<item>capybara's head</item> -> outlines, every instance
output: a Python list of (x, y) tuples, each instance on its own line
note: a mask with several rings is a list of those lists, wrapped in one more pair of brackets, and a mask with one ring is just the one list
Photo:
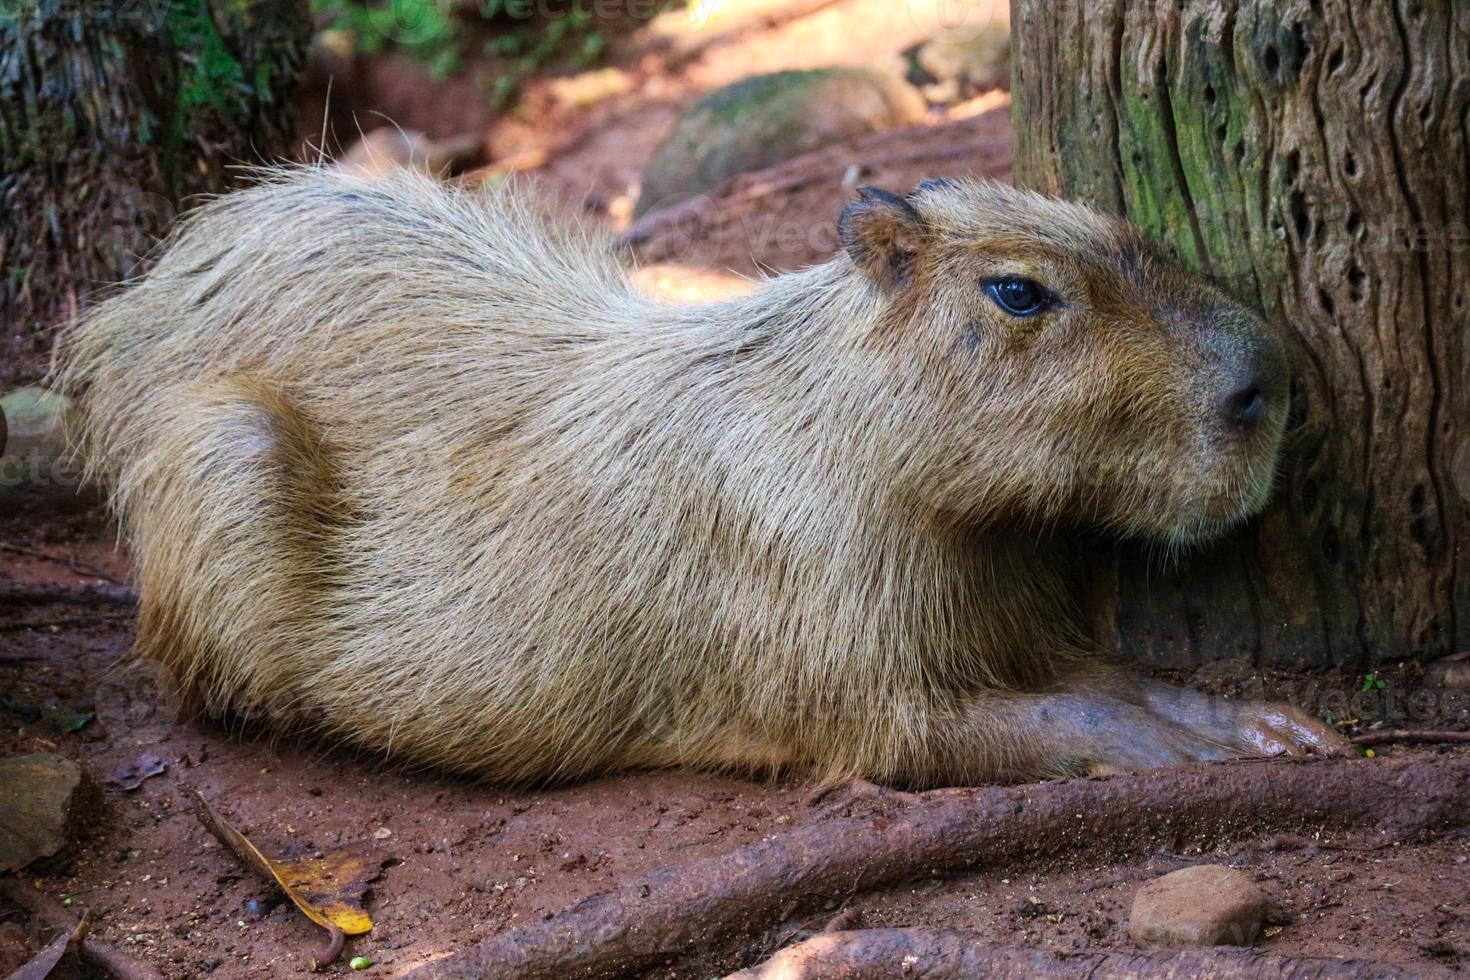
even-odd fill
[(928, 506), (971, 522), (1003, 519), (1088, 524), (1179, 543), (1204, 539), (1260, 509), (1270, 491), (1288, 409), (1288, 369), (1281, 340), (1261, 317), (1154, 249), (1133, 226), (1087, 209), (990, 182), (926, 181), (906, 197), (867, 187), (839, 216), (839, 236), (858, 273), (871, 280), (882, 308), (873, 341), (882, 344), (930, 424), (916, 438)]

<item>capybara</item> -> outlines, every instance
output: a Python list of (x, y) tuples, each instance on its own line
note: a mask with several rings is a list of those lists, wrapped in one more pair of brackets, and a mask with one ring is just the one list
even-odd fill
[(1159, 254), (1129, 225), (1073, 205), (988, 182), (930, 180), (905, 196), (865, 187), (837, 220), (842, 249), (831, 262), (763, 281), (751, 294), (707, 305), (666, 306), (637, 292), (607, 242), (547, 217), (522, 190), (447, 186), (410, 172), (374, 181), (315, 168), (277, 172), (186, 217), (145, 279), (100, 304), (61, 340), (56, 383), (74, 400), (73, 435), (93, 479), (109, 487), (135, 562), (140, 598), (136, 654), (163, 662), (196, 707), (379, 750), (394, 759), (514, 782), (560, 781), (628, 767), (700, 766), (920, 787), (1140, 768), (1238, 754), (1341, 750), (1337, 733), (1288, 706), (1233, 702), (1127, 677), (1091, 655), (1072, 606), (1058, 542), (1083, 529), (1189, 544), (1235, 525), (1267, 499), (1287, 413), (1287, 372), (1280, 341), (1260, 318)]

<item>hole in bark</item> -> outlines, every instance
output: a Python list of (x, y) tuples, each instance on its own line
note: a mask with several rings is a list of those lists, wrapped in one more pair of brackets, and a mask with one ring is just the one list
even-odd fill
[(1316, 246), (1321, 247), (1326, 243), (1326, 224), (1319, 222), (1314, 225), (1313, 232), (1313, 241)]
[(1310, 215), (1306, 206), (1305, 197), (1301, 191), (1293, 191), (1290, 197), (1289, 207), (1298, 240), (1303, 242), (1307, 239), (1311, 229), (1311, 222)]
[(1227, 128), (1225, 124), (1221, 124), (1216, 127), (1215, 132), (1216, 138), (1223, 146), (1226, 140), (1227, 134)]
[(1243, 141), (1237, 141), (1234, 148), (1234, 152), (1235, 162), (1238, 164), (1244, 161), (1246, 153)]
[(1454, 305), (1457, 310), (1463, 309), (1465, 305), (1465, 299), (1463, 294), (1457, 294), (1454, 298)]
[(1355, 265), (1350, 269), (1348, 276), (1351, 297), (1355, 303), (1361, 303), (1365, 296), (1364, 285), (1366, 281), (1366, 273), (1359, 267)]
[(1417, 516), (1411, 522), (1410, 526), (1411, 536), (1417, 544), (1424, 545), (1428, 536), (1427, 534), (1428, 520), (1423, 516)]
[(1433, 106), (1431, 102), (1426, 102), (1420, 109), (1418, 115), (1421, 122), (1427, 123), (1431, 119)]
[(1286, 160), (1286, 180), (1289, 185), (1295, 185), (1299, 177), (1301, 156), (1299, 150), (1293, 150), (1288, 153)]
[(1304, 482), (1300, 492), (1299, 499), (1306, 514), (1310, 514), (1316, 509), (1318, 501), (1318, 489), (1316, 480), (1310, 479)]
[(1349, 151), (1345, 156), (1344, 165), (1344, 171), (1348, 177), (1356, 177), (1358, 173), (1358, 164), (1355, 155)]
[(1324, 532), (1322, 543), (1322, 551), (1324, 559), (1330, 564), (1335, 564), (1339, 561), (1340, 551), (1340, 542), (1335, 528), (1330, 526)]
[(1346, 229), (1350, 235), (1356, 236), (1360, 230), (1362, 225), (1361, 217), (1358, 212), (1354, 211), (1349, 213), (1346, 223)]
[(1342, 47), (1337, 47), (1330, 53), (1328, 61), (1328, 69), (1330, 73), (1337, 73), (1342, 67), (1345, 60), (1344, 51)]
[(1204, 90), (1204, 97), (1205, 101), (1208, 105), (1212, 105), (1216, 102), (1217, 94), (1213, 86), (1207, 84)]
[(1410, 505), (1412, 510), (1416, 515), (1423, 513), (1426, 496), (1425, 487), (1421, 484), (1416, 484), (1411, 492), (1410, 499)]
[(1318, 288), (1318, 295), (1319, 302), (1323, 310), (1330, 316), (1335, 314), (1335, 302), (1329, 293), (1324, 289)]
[(1269, 45), (1264, 49), (1263, 59), (1263, 63), (1267, 71), (1274, 76), (1279, 71), (1280, 63), (1280, 57), (1278, 49), (1273, 45)]

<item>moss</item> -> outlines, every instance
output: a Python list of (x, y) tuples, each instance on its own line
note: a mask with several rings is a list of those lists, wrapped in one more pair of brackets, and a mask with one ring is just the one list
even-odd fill
[(170, 40), (182, 56), (177, 96), (177, 118), (186, 119), (205, 107), (228, 116), (239, 103), (238, 93), (245, 84), (245, 69), (228, 47), (212, 17), (205, 0), (174, 0), (168, 4), (166, 25)]

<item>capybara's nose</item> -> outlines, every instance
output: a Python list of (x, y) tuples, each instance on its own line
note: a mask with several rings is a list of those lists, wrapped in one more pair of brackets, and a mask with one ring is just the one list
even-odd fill
[(1265, 416), (1267, 400), (1261, 383), (1256, 378), (1252, 378), (1245, 383), (1221, 398), (1221, 408), (1227, 424), (1236, 430), (1244, 432), (1254, 429)]

